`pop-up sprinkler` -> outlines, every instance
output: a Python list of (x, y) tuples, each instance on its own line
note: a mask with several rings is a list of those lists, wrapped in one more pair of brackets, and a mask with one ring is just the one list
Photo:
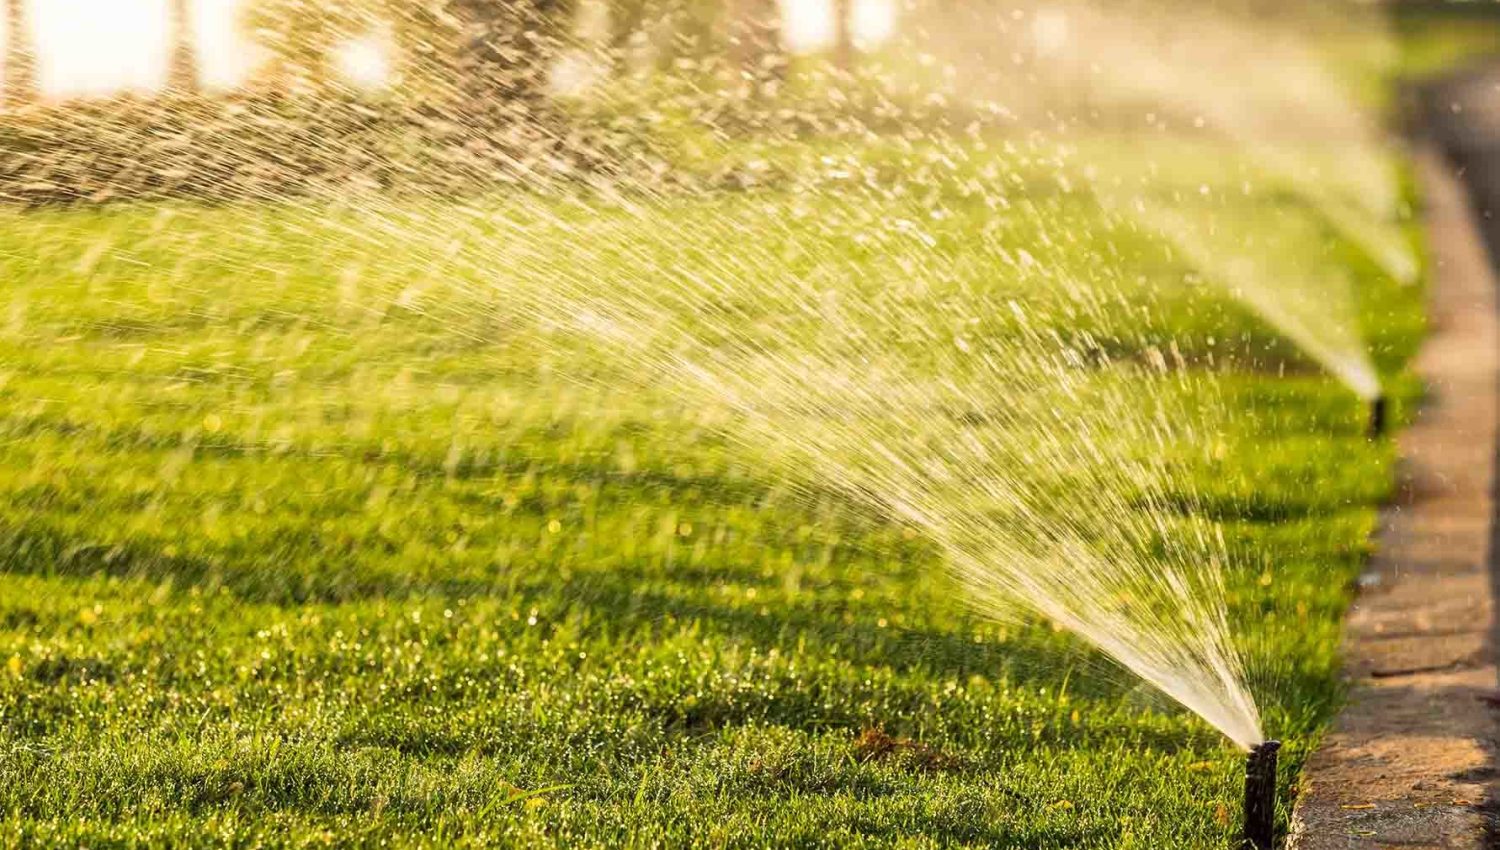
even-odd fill
[(1367, 435), (1371, 439), (1379, 439), (1385, 436), (1388, 425), (1388, 404), (1387, 399), (1383, 394), (1373, 399), (1370, 403)]
[(1281, 745), (1279, 741), (1268, 740), (1252, 748), (1246, 759), (1245, 779), (1243, 848), (1247, 850), (1272, 850), (1274, 839), (1277, 762), (1277, 754)]

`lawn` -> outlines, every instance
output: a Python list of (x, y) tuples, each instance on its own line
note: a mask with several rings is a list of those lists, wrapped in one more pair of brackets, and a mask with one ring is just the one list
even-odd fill
[[(1108, 526), (1144, 521), (1147, 564), (1195, 517), (1222, 538), (1224, 601), (1268, 735), (1283, 739), (1282, 803), (1340, 700), (1338, 632), (1394, 474), (1394, 447), (1365, 437), (1363, 404), (1264, 317), (1268, 310), (1334, 342), (1360, 337), (1404, 418), (1420, 393), (1406, 366), (1423, 334), (1422, 287), (1382, 272), (1379, 230), (1359, 227), (1368, 152), (1344, 136), (1273, 150), (1234, 109), (1210, 115), (1225, 133), (1186, 130), (1209, 98), (1139, 121), (1149, 79), (1088, 121), (1046, 131), (984, 119), (954, 79), (899, 104), (874, 85), (848, 103), (818, 88), (783, 95), (807, 114), (736, 101), (706, 120), (698, 80), (684, 76), (590, 119), (650, 129), (676, 171), (660, 185), (535, 186), (460, 199), (368, 191), (251, 203), (161, 202), (0, 211), (0, 846), (369, 846), (1225, 848), (1239, 831), (1242, 755), (1219, 732), (1044, 616), (978, 609), (937, 534), (860, 489), (881, 476), (826, 451), (842, 404), (862, 429), (915, 446), (994, 436), (1038, 468), (955, 470), (1052, 498), (1048, 520), (1116, 542)], [(1403, 69), (1426, 74), (1490, 43), (1414, 16)], [(1374, 104), (1388, 103), (1366, 31), (1352, 26), (1343, 68)], [(1160, 461), (1162, 482), (1118, 481), (1087, 467), (1134, 468), (1141, 456)], [(888, 373), (902, 379), (886, 408), (860, 395)], [(1009, 506), (996, 500), (942, 503), (980, 519)], [(1178, 240), (1144, 211), (1180, 212)], [(1157, 409), (1182, 418), (1143, 441)], [(1045, 535), (978, 524), (1041, 546)], [(1011, 84), (1005, 68), (972, 88)], [(1093, 451), (1059, 450), (1059, 432)], [(890, 76), (937, 74), (922, 62)]]
[(1492, 8), (1483, 5), (1437, 2), (1411, 2), (1400, 6), (1393, 17), (1393, 28), (1401, 39), (1400, 76), (1417, 83), (1438, 79), (1444, 75), (1490, 58), (1500, 51), (1500, 19)]
[[(1391, 447), (1365, 441), (1360, 403), (1149, 233), (1103, 211), (1089, 195), (1033, 183), (1013, 196), (1027, 215), (998, 213), (961, 170), (924, 179), (922, 195), (867, 193), (832, 182), (653, 197), (627, 212), (557, 197), (206, 206), (139, 205), (0, 213), (0, 844), (77, 846), (772, 846), (1225, 847), (1238, 828), (1241, 755), (1215, 732), (1070, 636), (1033, 617), (995, 624), (974, 612), (929, 539), (825, 482), (790, 479), (697, 394), (633, 377), (629, 353), (520, 328), (504, 307), (548, 291), (545, 269), (583, 268), (602, 287), (669, 272), (691, 280), (728, 267), (748, 298), (775, 275), (814, 279), (853, 298), (911, 278), (878, 226), (935, 209), (921, 246), (977, 304), (1015, 301), (1063, 335), (1088, 335), (1125, 362), (1174, 342), (1221, 407), (1218, 453), (1186, 452), (1178, 489), (1206, 507), (1233, 554), (1227, 600), (1270, 734), (1287, 739), (1286, 788), (1337, 704), (1337, 630), (1391, 476)], [(1399, 377), (1421, 334), (1420, 289), (1389, 280), (1308, 203), (1269, 183), (1232, 203), (1246, 228), (1297, 218), (1316, 238), (1283, 246), (1293, 259), (1347, 276), (1382, 373)], [(1139, 158), (1179, 164), (1186, 187), (1211, 170), (1236, 191), (1242, 181), (1222, 143), (1155, 148), (1133, 139)], [(1025, 250), (1048, 275), (1009, 273), (997, 258)], [(1014, 333), (1003, 318), (984, 317), (983, 335)]]

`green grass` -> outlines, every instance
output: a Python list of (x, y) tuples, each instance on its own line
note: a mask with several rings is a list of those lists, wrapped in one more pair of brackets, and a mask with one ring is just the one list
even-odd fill
[[(1209, 729), (1046, 623), (991, 624), (973, 616), (928, 541), (851, 503), (834, 487), (792, 488), (669, 387), (610, 389), (623, 366), (497, 326), (466, 281), (522, 285), (511, 269), (434, 265), (433, 234), (391, 239), (357, 209), (262, 206), (0, 212), (0, 844), (79, 846), (773, 846), (1226, 847), (1237, 828), (1240, 756)], [(953, 217), (933, 226), (934, 249), (973, 286), (1008, 288), (1028, 304), (1052, 304), (1057, 295), (978, 263), (978, 240), (1031, 251), (1108, 291), (1106, 309), (1068, 318), (1061, 308), (1038, 312), (1126, 357), (1175, 340), (1199, 368), (1221, 369), (1228, 424), (1221, 455), (1196, 463), (1181, 489), (1203, 499), (1236, 555), (1228, 599), (1272, 734), (1287, 737), (1286, 787), (1337, 703), (1337, 629), (1391, 475), (1391, 449), (1364, 441), (1359, 404), (1242, 309), (1192, 278), (1160, 243), (1100, 213), (1086, 196), (1030, 189), (1040, 214), (1003, 216), (958, 191), (940, 198)], [(646, 222), (695, 222), (691, 247), (646, 233), (640, 220), (608, 217), (589, 226), (654, 245), (688, 268), (706, 267), (760, 221), (770, 255), (813, 241), (843, 247), (796, 260), (854, 293), (900, 272), (821, 222), (784, 216), (809, 199), (789, 188), (655, 201)], [(1305, 260), (1349, 273), (1382, 371), (1398, 377), (1421, 332), (1420, 291), (1394, 284), (1327, 228)], [(525, 245), (493, 245), (515, 232), (478, 226), (453, 233), (456, 257), (489, 250), (566, 258), (587, 248), (564, 226), (531, 229)], [(494, 199), (461, 221), (587, 220), (565, 201)], [(1274, 190), (1245, 199), (1246, 221), (1318, 214)], [(881, 752), (858, 739), (871, 729), (916, 742)], [(444, 222), (443, 205), (413, 201), (403, 215)]]
[(1417, 82), (1431, 80), (1500, 55), (1500, 17), (1490, 3), (1419, 2), (1398, 4), (1393, 18), (1394, 28), (1399, 37), (1400, 51), (1396, 70), (1398, 78)]

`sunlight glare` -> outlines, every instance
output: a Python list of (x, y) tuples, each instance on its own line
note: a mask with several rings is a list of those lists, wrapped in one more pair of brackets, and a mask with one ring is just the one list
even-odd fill
[[(789, 49), (795, 52), (814, 52), (832, 47), (835, 39), (834, 8), (833, 0), (781, 0), (785, 39)], [(855, 0), (851, 25), (852, 35), (857, 46), (863, 49), (874, 48), (890, 39), (894, 33), (896, 24), (896, 0)]]
[[(157, 89), (165, 83), (168, 55), (168, 0), (24, 0), (35, 52), (38, 84), (43, 94), (53, 98)], [(201, 83), (208, 89), (229, 89), (243, 83), (262, 60), (262, 53), (238, 27), (244, 0), (191, 0), (190, 12)], [(832, 0), (781, 0), (787, 47), (796, 52), (813, 52), (831, 47), (835, 37)], [(372, 89), (392, 82), (392, 49), (389, 32), (347, 41), (336, 50), (335, 63), (351, 83)], [(855, 0), (851, 27), (857, 46), (868, 49), (887, 41), (896, 29), (896, 0)], [(0, 20), (0, 44), (8, 38)]]
[(343, 42), (335, 50), (335, 65), (342, 77), (357, 87), (377, 90), (391, 82), (392, 68), (391, 53), (393, 48), (389, 34), (378, 32)]
[(164, 84), (167, 64), (167, 0), (34, 0), (29, 4), (28, 17), (33, 36), (38, 85), (45, 94), (56, 96), (106, 93), (121, 90), (150, 90)]
[[(168, 0), (26, 0), (26, 15), (35, 53), (38, 85), (45, 96), (63, 97), (156, 89), (165, 83), (168, 49)], [(201, 80), (206, 88), (225, 89), (242, 83), (257, 62), (257, 52), (239, 30), (238, 18), (243, 0), (192, 0), (190, 12)], [(8, 43), (9, 36), (0, 20), (0, 43)]]

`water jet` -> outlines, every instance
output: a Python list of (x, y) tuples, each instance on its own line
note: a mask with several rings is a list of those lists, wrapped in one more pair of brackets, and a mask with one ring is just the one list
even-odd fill
[(1252, 748), (1246, 758), (1244, 804), (1244, 826), (1242, 847), (1248, 850), (1272, 850), (1274, 842), (1277, 758), (1281, 743), (1275, 740), (1267, 740)]

